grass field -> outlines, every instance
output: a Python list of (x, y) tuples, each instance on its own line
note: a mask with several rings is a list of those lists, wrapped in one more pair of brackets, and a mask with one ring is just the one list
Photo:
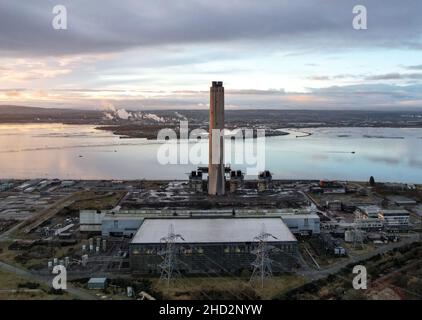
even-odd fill
[(159, 292), (167, 299), (174, 299), (179, 300), (188, 299), (202, 299), (206, 300), (215, 298), (220, 299), (262, 299), (266, 300), (271, 299), (277, 295), (284, 292), (299, 286), (305, 283), (305, 279), (296, 275), (283, 275), (279, 276), (274, 276), (264, 282), (264, 286), (262, 289), (260, 283), (250, 284), (248, 278), (218, 277), (192, 277), (186, 278), (184, 277), (176, 278), (168, 288), (165, 282), (159, 282), (158, 278), (153, 281), (153, 286), (155, 290)]
[(70, 297), (66, 294), (58, 295), (50, 293), (48, 287), (39, 284), (20, 277), (11, 273), (5, 272), (0, 269), (0, 300), (40, 300), (63, 299), (69, 299)]
[(90, 209), (102, 210), (105, 209), (111, 209), (116, 206), (120, 199), (124, 196), (126, 192), (122, 191), (108, 192), (101, 193), (93, 191), (86, 191), (76, 199), (74, 203), (70, 207), (71, 210)]

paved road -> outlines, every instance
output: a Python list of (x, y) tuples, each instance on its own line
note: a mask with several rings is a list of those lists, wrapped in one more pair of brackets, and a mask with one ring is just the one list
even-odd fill
[(21, 221), (1, 234), (0, 235), (0, 241), (8, 241), (9, 239), (10, 234), (22, 226), (25, 222), (26, 221)]
[(29, 226), (25, 227), (25, 233), (29, 233), (35, 229), (39, 226), (45, 221), (51, 218), (64, 208), (74, 203), (76, 199), (80, 196), (82, 192), (76, 192), (70, 194), (59, 200), (55, 202), (46, 208), (43, 209), (36, 214), (31, 217), (28, 221), (31, 221)]
[[(46, 285), (51, 288), (52, 286), (52, 277), (43, 277), (32, 273), (26, 270), (0, 261), (0, 270), (18, 275), (19, 276), (27, 279), (31, 281), (35, 281)], [(85, 300), (98, 300), (97, 296), (83, 290), (74, 287), (68, 284), (66, 292), (78, 299)]]

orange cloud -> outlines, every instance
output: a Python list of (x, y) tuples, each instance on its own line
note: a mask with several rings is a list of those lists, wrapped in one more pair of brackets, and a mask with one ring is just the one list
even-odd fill
[(20, 92), (16, 90), (11, 90), (13, 91), (8, 91), (4, 92), (4, 95), (7, 97), (12, 98), (19, 97), (21, 96), (21, 92)]
[(283, 100), (286, 100), (290, 102), (303, 103), (322, 102), (324, 102), (329, 101), (326, 98), (309, 94), (303, 94), (299, 95), (291, 95), (283, 96)]

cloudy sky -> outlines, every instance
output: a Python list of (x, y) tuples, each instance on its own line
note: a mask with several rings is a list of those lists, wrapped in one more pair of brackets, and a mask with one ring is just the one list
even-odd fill
[[(223, 81), (226, 89), (226, 104), (229, 108), (330, 109), (422, 110), (422, 2), (418, 0), (270, 0), (263, 1), (241, 0), (210, 1), (206, 0), (37, 0), (0, 0), (0, 104), (54, 107), (101, 108), (109, 104), (130, 109), (207, 108), (209, 83), (214, 80)], [(67, 9), (67, 30), (55, 30), (52, 26), (53, 6), (63, 4)], [(366, 5), (368, 17), (368, 30), (353, 30), (354, 5)]]

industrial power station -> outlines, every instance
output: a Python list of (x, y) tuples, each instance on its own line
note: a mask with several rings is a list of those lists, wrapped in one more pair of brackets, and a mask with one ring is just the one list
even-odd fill
[[(220, 274), (238, 274), (245, 270), (252, 272), (260, 264), (271, 264), (271, 272), (280, 272), (289, 271), (298, 266), (298, 252), (296, 235), (320, 234), (320, 219), (311, 203), (299, 192), (287, 193), (274, 188), (271, 173), (267, 170), (260, 173), (252, 186), (245, 186), (244, 173), (239, 170), (231, 170), (224, 162), (224, 89), (222, 81), (213, 81), (210, 90), (209, 130), (209, 160), (208, 167), (200, 167), (189, 175), (189, 183), (170, 183), (167, 191), (163, 193), (145, 190), (128, 193), (119, 206), (111, 210), (80, 210), (80, 231), (100, 233), (104, 237), (130, 237), (129, 252), (130, 268), (134, 274), (167, 275), (174, 271), (187, 274), (215, 273)], [(297, 208), (292, 208), (292, 203), (296, 203)], [(207, 179), (202, 179), (208, 173)], [(226, 191), (226, 182), (229, 187)]]

